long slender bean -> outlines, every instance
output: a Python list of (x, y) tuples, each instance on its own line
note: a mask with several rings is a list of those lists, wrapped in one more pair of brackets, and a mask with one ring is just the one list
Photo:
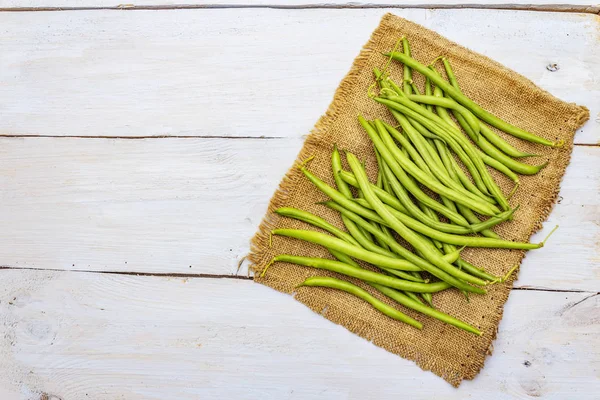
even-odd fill
[(276, 213), (283, 216), (303, 221), (320, 228), (354, 245), (359, 245), (358, 241), (354, 239), (351, 235), (334, 226), (322, 218), (306, 211), (290, 207), (282, 207), (275, 210)]
[(325, 277), (312, 277), (307, 279), (301, 284), (298, 286), (326, 287), (341, 290), (353, 295), (369, 303), (376, 309), (387, 316), (394, 319), (408, 324), (418, 329), (422, 329), (422, 324), (419, 322), (382, 302), (371, 295), (368, 292), (357, 286), (345, 281), (333, 278)]
[(411, 262), (403, 259), (387, 257), (364, 249), (361, 247), (350, 244), (342, 240), (319, 232), (293, 229), (276, 229), (272, 231), (272, 235), (277, 235), (295, 238), (323, 246), (348, 255), (354, 258), (362, 260), (381, 267), (408, 271), (419, 271), (422, 269)]
[(430, 79), (435, 85), (439, 87), (450, 96), (481, 119), (493, 126), (503, 131), (512, 135), (528, 141), (554, 147), (563, 145), (559, 142), (553, 142), (526, 131), (504, 121), (485, 110), (480, 106), (459, 91), (454, 88), (439, 75), (432, 71), (426, 66), (417, 61), (411, 57), (399, 52), (392, 52), (384, 55), (400, 62), (419, 72)]
[(440, 312), (433, 308), (425, 306), (408, 298), (401, 293), (393, 289), (377, 284), (370, 284), (375, 288), (385, 295), (405, 306), (426, 315), (456, 327), (480, 336), (483, 334), (478, 329), (445, 313)]
[(401, 290), (405, 290), (418, 293), (424, 292), (433, 293), (441, 291), (451, 287), (444, 282), (426, 283), (408, 281), (361, 268), (357, 268), (339, 261), (320, 258), (296, 256), (283, 254), (274, 257), (273, 262), (286, 262), (330, 271), (338, 273), (365, 281), (377, 283), (389, 287)]

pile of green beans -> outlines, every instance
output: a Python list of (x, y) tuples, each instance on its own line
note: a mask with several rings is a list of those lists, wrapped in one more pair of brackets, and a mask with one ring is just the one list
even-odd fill
[[(523, 243), (502, 239), (492, 228), (514, 217), (519, 207), (508, 204), (512, 193), (503, 193), (488, 168), (495, 169), (513, 181), (517, 190), (520, 175), (534, 175), (547, 164), (531, 165), (514, 159), (535, 156), (519, 150), (504, 140), (492, 127), (521, 139), (542, 145), (553, 146), (560, 145), (509, 124), (490, 113), (463, 94), (448, 60), (441, 58), (447, 80), (432, 66), (422, 64), (411, 57), (408, 41), (403, 39), (403, 52), (392, 52), (384, 55), (405, 65), (400, 86), (379, 69), (373, 70), (380, 93), (373, 99), (387, 107), (399, 126), (393, 126), (380, 119), (369, 121), (359, 115), (358, 120), (372, 144), (377, 162), (377, 179), (374, 183), (369, 180), (365, 164), (349, 151), (344, 154), (348, 168), (344, 168), (339, 149), (335, 145), (331, 155), (332, 175), (336, 188), (310, 172), (304, 163), (299, 167), (310, 182), (330, 200), (318, 203), (339, 213), (345, 230), (312, 213), (292, 207), (281, 207), (275, 212), (283, 217), (299, 220), (322, 230), (274, 229), (272, 235), (298, 239), (324, 247), (334, 259), (284, 254), (277, 255), (261, 272), (262, 277), (273, 263), (287, 263), (328, 271), (350, 281), (324, 276), (309, 277), (300, 287), (324, 287), (343, 291), (363, 300), (385, 315), (419, 329), (423, 328), (423, 323), (389, 305), (395, 304), (477, 335), (483, 334), (476, 327), (435, 309), (432, 294), (454, 288), (464, 293), (486, 294), (485, 286), (506, 281), (516, 266), (503, 277), (497, 277), (463, 259), (460, 252), (464, 247), (530, 250), (542, 247), (545, 243)], [(425, 87), (421, 91), (412, 79), (415, 72), (425, 76)]]

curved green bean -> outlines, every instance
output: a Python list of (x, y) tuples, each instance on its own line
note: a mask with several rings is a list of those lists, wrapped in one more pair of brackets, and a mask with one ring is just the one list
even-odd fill
[(327, 287), (344, 291), (357, 297), (369, 303), (376, 309), (385, 315), (396, 320), (406, 323), (418, 329), (422, 329), (422, 324), (418, 321), (408, 316), (380, 301), (371, 295), (366, 291), (357, 286), (345, 281), (333, 278), (325, 277), (312, 277), (307, 279), (301, 284), (298, 286), (322, 287)]
[(277, 235), (295, 238), (323, 246), (348, 255), (354, 258), (362, 260), (381, 267), (406, 271), (421, 271), (421, 269), (413, 263), (403, 259), (387, 257), (364, 249), (361, 247), (350, 244), (342, 240), (319, 232), (293, 229), (276, 229), (272, 231), (272, 235)]
[(478, 141), (480, 129), (480, 125), (479, 121), (470, 111), (453, 100), (447, 98), (423, 95), (409, 95), (408, 98), (416, 103), (427, 104), (434, 106), (439, 106), (444, 108), (451, 109), (460, 115), (466, 122), (470, 128), (475, 134), (475, 138), (472, 140)]
[(441, 321), (480, 336), (483, 334), (478, 329), (445, 313), (440, 312), (433, 308), (425, 306), (413, 300), (393, 289), (377, 284), (370, 284), (375, 288), (385, 295), (396, 301), (404, 306)]
[(435, 293), (446, 289), (451, 286), (444, 282), (427, 283), (413, 282), (359, 268), (337, 261), (320, 258), (296, 256), (283, 254), (274, 257), (273, 262), (286, 262), (330, 271), (338, 273), (365, 281), (379, 284), (401, 290), (405, 290), (417, 293)]
[(354, 245), (359, 245), (359, 242), (356, 240), (349, 234), (336, 227), (325, 220), (324, 219), (306, 211), (290, 207), (282, 207), (275, 210), (275, 213), (290, 218), (296, 219), (310, 224), (320, 228)]

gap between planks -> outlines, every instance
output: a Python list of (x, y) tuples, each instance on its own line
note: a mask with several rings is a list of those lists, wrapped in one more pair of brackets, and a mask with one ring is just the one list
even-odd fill
[[(20, 135), (0, 134), (0, 138), (41, 138), (74, 139), (92, 139), (127, 140), (165, 139), (209, 139), (248, 140), (280, 140), (289, 139), (288, 137), (276, 136), (222, 136), (200, 135), (162, 135), (140, 136), (100, 136), (54, 135)], [(574, 143), (573, 146), (592, 147), (600, 147), (600, 142), (598, 143)]]
[[(58, 269), (36, 268), (28, 268), (4, 266), (0, 266), (0, 271), (5, 270), (41, 271), (63, 272), (80, 273), (102, 274), (115, 275), (142, 276), (156, 277), (179, 278), (222, 279), (249, 280), (255, 280), (252, 276), (221, 274), (209, 274), (167, 273), (155, 273), (124, 271), (108, 271), (86, 270), (68, 270)], [(552, 292), (563, 293), (588, 293), (591, 295), (585, 299), (600, 294), (599, 292), (571, 289), (558, 289), (531, 287), (526, 286), (522, 287), (514, 287), (510, 290), (527, 291)]]
[(243, 5), (229, 4), (204, 4), (144, 5), (122, 4), (114, 6), (84, 7), (8, 7), (0, 8), (0, 12), (24, 12), (47, 11), (62, 11), (123, 10), (133, 11), (138, 10), (163, 10), (186, 9), (229, 9), (252, 8), (281, 9), (292, 9), (296, 10), (309, 9), (368, 9), (391, 8), (442, 9), (481, 9), (527, 11), (584, 13), (600, 14), (600, 6), (557, 4), (542, 4), (538, 5), (528, 4), (490, 4), (486, 5), (478, 4), (400, 4), (345, 4), (339, 5), (325, 4), (290, 5), (270, 4), (259, 5), (247, 4)]

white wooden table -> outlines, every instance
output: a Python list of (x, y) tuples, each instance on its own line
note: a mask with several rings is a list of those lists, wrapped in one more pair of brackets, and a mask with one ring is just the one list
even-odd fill
[[(456, 1), (438, 0), (434, 11), (418, 0), (406, 0), (393, 9), (384, 8), (394, 3), (282, 1), (197, 1), (147, 0), (134, 6), (103, 0), (0, 0), (0, 359), (0, 400), (161, 399), (594, 399), (600, 398), (600, 51), (600, 22), (598, 1), (527, 0), (521, 5), (484, 0), (473, 10)], [(236, 271), (278, 182), (295, 157), (305, 135), (330, 102), (334, 90), (381, 16), (387, 11), (406, 17), (507, 65), (562, 99), (588, 106), (592, 119), (577, 134), (573, 157), (562, 184), (559, 201), (539, 237), (556, 224), (561, 226), (546, 248), (527, 256), (505, 310), (494, 352), (478, 377), (455, 389), (441, 379), (327, 321), (285, 295), (252, 282), (245, 267)], [(521, 9), (562, 10), (566, 13), (527, 11)], [(560, 65), (556, 73), (545, 69), (551, 62)]]

